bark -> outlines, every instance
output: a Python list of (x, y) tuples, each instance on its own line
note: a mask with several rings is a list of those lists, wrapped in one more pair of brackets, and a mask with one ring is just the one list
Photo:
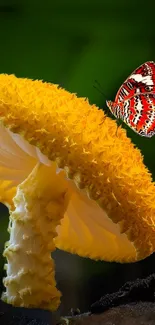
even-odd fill
[(76, 316), (69, 317), (64, 318), (57, 322), (50, 312), (42, 310), (38, 310), (12, 307), (3, 303), (0, 303), (0, 324), (3, 325), (65, 325), (155, 325), (155, 303), (147, 302), (139, 302), (120, 306), (110, 309), (100, 314), (83, 314)]
[(128, 282), (117, 291), (111, 294), (104, 295), (101, 299), (93, 304), (90, 308), (90, 312), (83, 314), (78, 314), (77, 316), (63, 317), (58, 321), (51, 312), (39, 309), (16, 308), (2, 302), (0, 302), (0, 325), (155, 325), (155, 274), (151, 274), (150, 276), (144, 279), (138, 279), (133, 282)]
[(73, 317), (68, 318), (68, 323), (64, 320), (58, 324), (65, 325), (154, 325), (155, 323), (155, 303), (147, 302), (138, 302), (140, 303), (136, 303), (125, 305), (120, 306), (113, 308), (112, 308), (100, 314), (96, 314), (86, 315), (87, 314), (80, 315)]

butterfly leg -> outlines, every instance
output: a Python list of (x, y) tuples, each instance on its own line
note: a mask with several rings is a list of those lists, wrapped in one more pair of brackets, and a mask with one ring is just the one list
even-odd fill
[(118, 130), (121, 125), (122, 127), (122, 121), (118, 119), (116, 121), (117, 125), (116, 134), (117, 137), (118, 135)]
[(107, 117), (106, 115), (105, 115), (102, 120), (99, 124), (100, 125), (102, 125), (105, 121)]

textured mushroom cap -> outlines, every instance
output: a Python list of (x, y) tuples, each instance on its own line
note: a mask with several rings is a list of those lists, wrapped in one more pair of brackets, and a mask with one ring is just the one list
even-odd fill
[(98, 109), (95, 105), (90, 105), (87, 100), (80, 98), (54, 85), (40, 81), (34, 81), (26, 79), (19, 79), (12, 75), (0, 75), (0, 119), (1, 123), (0, 132), (0, 201), (12, 205), (12, 199), (15, 193), (16, 186), (26, 178), (38, 160), (47, 166), (53, 163), (59, 176), (65, 178), (71, 193), (70, 201), (61, 224), (57, 229), (58, 235), (55, 240), (56, 247), (81, 255), (96, 259), (127, 262), (141, 259), (154, 252), (155, 242), (155, 187), (150, 175), (143, 163), (143, 159), (140, 152), (126, 136), (125, 130), (119, 128), (116, 135), (117, 126), (115, 122), (104, 115), (103, 111)]

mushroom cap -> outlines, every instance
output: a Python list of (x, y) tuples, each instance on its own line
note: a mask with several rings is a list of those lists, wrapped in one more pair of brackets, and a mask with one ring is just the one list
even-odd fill
[(90, 105), (88, 101), (64, 90), (55, 85), (36, 80), (23, 79), (10, 75), (0, 74), (0, 81), (0, 201), (12, 207), (17, 185), (21, 183), (29, 174), (38, 161), (48, 166), (55, 163), (55, 171), (65, 180), (71, 194), (70, 200), (63, 219), (57, 229), (57, 236), (54, 241), (58, 248), (90, 258), (111, 261), (129, 262), (142, 259), (154, 252), (155, 242), (155, 187), (150, 174), (143, 162), (143, 158), (140, 152), (126, 135), (126, 131), (117, 127), (116, 123), (105, 115), (103, 111), (98, 109), (95, 105)]

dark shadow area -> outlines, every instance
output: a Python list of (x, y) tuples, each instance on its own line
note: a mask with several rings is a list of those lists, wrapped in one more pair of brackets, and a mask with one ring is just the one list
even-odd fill
[(3, 325), (52, 325), (53, 323), (53, 319), (52, 314), (51, 312), (39, 309), (35, 309), (17, 308), (13, 307), (0, 301), (0, 324)]

